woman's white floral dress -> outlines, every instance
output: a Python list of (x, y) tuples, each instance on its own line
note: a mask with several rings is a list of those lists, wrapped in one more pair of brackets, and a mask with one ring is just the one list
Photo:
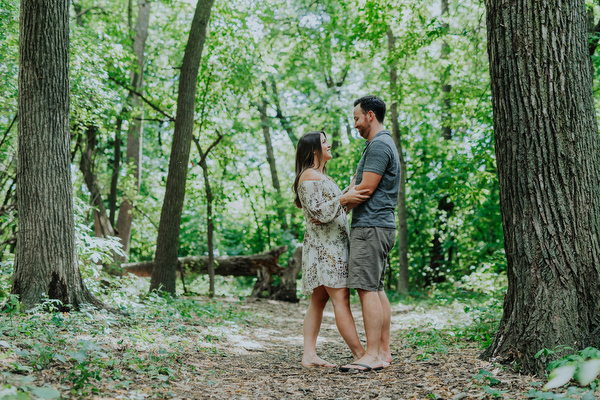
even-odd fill
[[(306, 295), (310, 295), (316, 287), (323, 285), (332, 288), (347, 288), (348, 270), (349, 231), (346, 213), (340, 203), (341, 191), (337, 185), (331, 180), (326, 178), (321, 180), (307, 180), (300, 183), (298, 187), (298, 193), (306, 221), (306, 230), (303, 243), (302, 266), (302, 292)], [(310, 222), (312, 217), (324, 224), (318, 225)]]

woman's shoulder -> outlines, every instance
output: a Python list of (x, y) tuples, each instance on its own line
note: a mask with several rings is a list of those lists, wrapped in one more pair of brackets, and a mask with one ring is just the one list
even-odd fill
[(301, 175), (298, 183), (300, 184), (304, 182), (315, 182), (323, 180), (324, 176), (317, 171), (313, 169), (306, 169)]

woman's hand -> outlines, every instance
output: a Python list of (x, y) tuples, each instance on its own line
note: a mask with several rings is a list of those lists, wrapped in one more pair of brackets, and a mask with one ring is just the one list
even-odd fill
[(363, 189), (357, 190), (355, 186), (351, 186), (347, 192), (343, 194), (340, 200), (341, 204), (345, 206), (349, 203), (361, 203), (369, 199), (371, 197), (367, 194), (369, 191), (369, 189)]

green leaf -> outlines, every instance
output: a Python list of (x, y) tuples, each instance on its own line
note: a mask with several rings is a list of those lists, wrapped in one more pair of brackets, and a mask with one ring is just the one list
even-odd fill
[(13, 365), (16, 371), (23, 372), (33, 372), (33, 368), (31, 367), (22, 365), (18, 363), (15, 362), (10, 365)]
[(53, 359), (55, 359), (64, 363), (65, 361), (66, 363), (66, 359), (63, 355), (56, 353), (53, 354)]
[(70, 352), (69, 355), (74, 359), (80, 362), (83, 362), (87, 358), (87, 354), (86, 350), (81, 350), (78, 352)]
[(564, 385), (569, 382), (574, 375), (576, 370), (576, 365), (567, 365), (554, 369), (550, 374), (550, 381), (544, 385), (543, 389), (546, 390), (550, 389), (557, 388)]
[(596, 378), (600, 372), (600, 359), (592, 359), (584, 362), (579, 365), (578, 374), (578, 380), (581, 386), (586, 386), (593, 382)]
[(36, 396), (42, 399), (46, 399), (50, 400), (52, 399), (56, 399), (60, 397), (60, 395), (59, 391), (52, 387), (36, 387), (31, 390), (31, 394), (32, 393)]

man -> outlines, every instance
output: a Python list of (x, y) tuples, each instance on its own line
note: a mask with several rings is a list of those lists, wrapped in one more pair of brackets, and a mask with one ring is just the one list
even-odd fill
[(384, 290), (385, 267), (388, 255), (395, 243), (396, 233), (395, 211), (400, 181), (400, 164), (397, 150), (390, 133), (383, 125), (386, 108), (385, 103), (377, 96), (369, 95), (354, 101), (354, 115), (355, 127), (367, 143), (358, 166), (354, 180), (357, 190), (367, 189), (370, 199), (360, 204), (349, 204), (348, 209), (353, 208), (350, 239), (349, 287), (356, 289), (360, 298), (367, 342), (365, 355), (353, 363), (339, 368), (345, 372), (352, 370), (366, 371), (379, 370), (392, 362), (390, 346), (390, 330), (391, 308)]

